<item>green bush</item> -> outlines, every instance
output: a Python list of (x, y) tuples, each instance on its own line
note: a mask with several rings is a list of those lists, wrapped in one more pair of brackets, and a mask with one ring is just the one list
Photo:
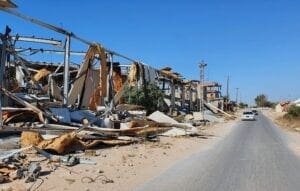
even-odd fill
[(239, 108), (244, 109), (242, 108), (247, 108), (248, 106), (248, 104), (241, 102), (239, 104)]
[(255, 98), (255, 102), (257, 107), (264, 107), (275, 108), (276, 104), (273, 102), (268, 101), (268, 99), (266, 95), (265, 94), (261, 94), (259, 95)]
[(300, 107), (295, 106), (297, 105), (292, 105), (288, 110), (287, 115), (291, 117), (300, 117)]
[(152, 83), (147, 83), (149, 84), (146, 84), (141, 87), (127, 87), (124, 92), (123, 97), (126, 103), (144, 106), (148, 113), (155, 112), (153, 111), (159, 110), (159, 109), (163, 102), (163, 94), (162, 90), (159, 89), (159, 87)]

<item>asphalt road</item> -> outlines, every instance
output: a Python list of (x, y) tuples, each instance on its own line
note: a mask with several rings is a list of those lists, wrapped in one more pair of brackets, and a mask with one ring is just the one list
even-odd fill
[(237, 124), (229, 135), (222, 140), (213, 148), (205, 152), (192, 155), (191, 157), (176, 164), (159, 176), (151, 180), (136, 190), (142, 191), (166, 191), (170, 190), (175, 191), (193, 190), (206, 191), (300, 191), (300, 158), (295, 155), (287, 146), (288, 141), (286, 136), (283, 131), (279, 129), (268, 119), (260, 113), (256, 121), (242, 121)]

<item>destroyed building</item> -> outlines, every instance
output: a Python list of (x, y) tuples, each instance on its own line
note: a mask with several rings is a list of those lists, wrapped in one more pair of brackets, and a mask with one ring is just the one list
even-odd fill
[(203, 95), (205, 101), (212, 104), (216, 107), (217, 107), (222, 110), (223, 110), (224, 106), (224, 99), (221, 93), (221, 89), (222, 85), (216, 82), (205, 82), (204, 84), (200, 84), (200, 89), (203, 89), (204, 95), (204, 97)]
[[(213, 113), (205, 113), (205, 117), (209, 118), (199, 117), (201, 93), (200, 82), (196, 80), (187, 80), (180, 74), (167, 67), (159, 70), (142, 62), (128, 57), (111, 50), (98, 43), (85, 40), (66, 30), (20, 14), (4, 7), (16, 7), (8, 5), (9, 1), (0, 1), (0, 9), (4, 11), (62, 35), (56, 38), (29, 36), (24, 36), (17, 34), (12, 34), (12, 30), (7, 26), (1, 35), (0, 49), (0, 133), (16, 133), (20, 135), (21, 148), (11, 151), (4, 152), (4, 156), (0, 156), (0, 160), (11, 157), (15, 153), (21, 152), (27, 149), (34, 149), (48, 159), (52, 158), (55, 154), (62, 155), (93, 148), (100, 146), (106, 146), (123, 145), (147, 140), (156, 141), (158, 136), (181, 136), (198, 135), (196, 125), (201, 125), (211, 120), (219, 121), (218, 116), (215, 117)], [(149, 84), (153, 84), (163, 92), (163, 106), (160, 111), (156, 111), (147, 116), (147, 112), (142, 105), (134, 105), (126, 103), (124, 94), (129, 87), (134, 87), (146, 94), (145, 86)], [(220, 92), (220, 85), (216, 83), (210, 86), (205, 86), (205, 99), (207, 107), (212, 110), (233, 118), (233, 116), (222, 111), (222, 98)], [(71, 42), (76, 40), (85, 45), (86, 50), (80, 51), (71, 49)], [(177, 121), (169, 116), (191, 114), (195, 112), (198, 117), (191, 117)], [(61, 161), (69, 163), (70, 157), (60, 157)], [(42, 136), (49, 133), (55, 137), (47, 139)], [(146, 102), (153, 98), (148, 95)], [(14, 167), (13, 171), (21, 169)]]

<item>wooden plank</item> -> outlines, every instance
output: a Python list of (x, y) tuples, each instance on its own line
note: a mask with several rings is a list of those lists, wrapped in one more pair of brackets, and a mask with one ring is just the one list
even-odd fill
[(61, 93), (61, 90), (54, 79), (52, 78), (50, 81), (50, 92), (54, 99), (59, 100), (57, 101), (62, 101), (63, 99), (63, 97)]
[(113, 99), (114, 101), (114, 105), (117, 105), (118, 101), (119, 102), (123, 95), (125, 89), (129, 84), (128, 79), (123, 85), (120, 90), (116, 93)]
[(96, 111), (96, 106), (100, 105), (99, 104), (99, 98), (95, 100), (95, 104), (94, 102), (92, 102), (93, 107), (91, 107), (90, 102), (91, 104), (91, 99), (93, 99), (95, 94), (95, 91), (97, 91), (97, 86), (99, 85), (100, 79), (99, 80), (100, 74), (99, 76), (100, 71), (98, 70), (94, 70), (90, 69), (88, 72), (87, 76), (88, 76), (85, 81), (84, 90), (84, 92), (81, 100), (80, 109), (88, 109), (90, 106), (92, 110)]
[(52, 126), (52, 124), (49, 124), (49, 127), (38, 128), (30, 127), (15, 127), (4, 125), (1, 127), (0, 128), (0, 134), (3, 133), (20, 133), (24, 131), (31, 131), (42, 132), (51, 131), (55, 132), (58, 131), (62, 133), (67, 132), (73, 131), (78, 129), (79, 128), (71, 127), (67, 127), (61, 126), (61, 127), (56, 125)]
[(95, 54), (95, 46), (90, 46), (85, 57), (83, 64), (81, 65), (76, 77), (76, 81), (74, 82), (68, 95), (68, 105), (74, 105), (78, 97), (78, 95), (82, 96), (83, 89), (84, 87), (84, 83), (86, 79), (87, 73), (87, 71), (94, 58)]
[(38, 108), (23, 100), (19, 98), (10, 92), (5, 89), (6, 88), (1, 88), (2, 91), (5, 95), (14, 100), (25, 107), (32, 109), (32, 111), (33, 111), (38, 114), (39, 120), (44, 123), (45, 121), (44, 116), (48, 116), (49, 117), (48, 115)]
[(2, 110), (5, 111), (11, 112), (20, 111), (34, 111), (30, 108), (21, 108), (7, 107), (2, 107)]

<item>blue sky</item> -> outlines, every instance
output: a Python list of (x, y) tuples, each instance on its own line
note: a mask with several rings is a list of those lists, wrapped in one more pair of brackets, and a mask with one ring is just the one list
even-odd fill
[[(223, 0), (190, 1), (186, 0), (146, 1), (133, 0), (129, 1), (120, 0), (100, 1), (95, 0), (75, 1), (44, 0), (40, 1), (28, 0), (24, 1), (16, 0), (14, 2), (19, 6), (18, 11), (22, 13), (65, 28), (86, 39), (100, 42), (106, 47), (128, 56), (144, 62), (157, 68), (168, 66), (179, 72), (189, 79), (199, 79), (198, 63), (203, 60), (209, 64), (206, 70), (207, 80), (217, 81), (224, 85), (222, 90), (225, 90), (226, 76), (230, 74), (230, 95), (235, 99), (235, 87), (240, 88), (241, 100), (252, 104), (256, 94), (265, 93), (271, 101), (300, 98), (300, 89), (299, 85), (300, 79), (300, 2), (289, 0), (254, 0), (250, 1), (236, 0), (227, 1)], [(54, 33), (10, 15), (0, 12), (0, 24), (2, 32), (7, 24), (13, 29), (13, 33), (63, 39), (63, 36)], [(78, 50), (86, 50), (86, 46), (79, 43), (72, 42), (72, 48)]]

